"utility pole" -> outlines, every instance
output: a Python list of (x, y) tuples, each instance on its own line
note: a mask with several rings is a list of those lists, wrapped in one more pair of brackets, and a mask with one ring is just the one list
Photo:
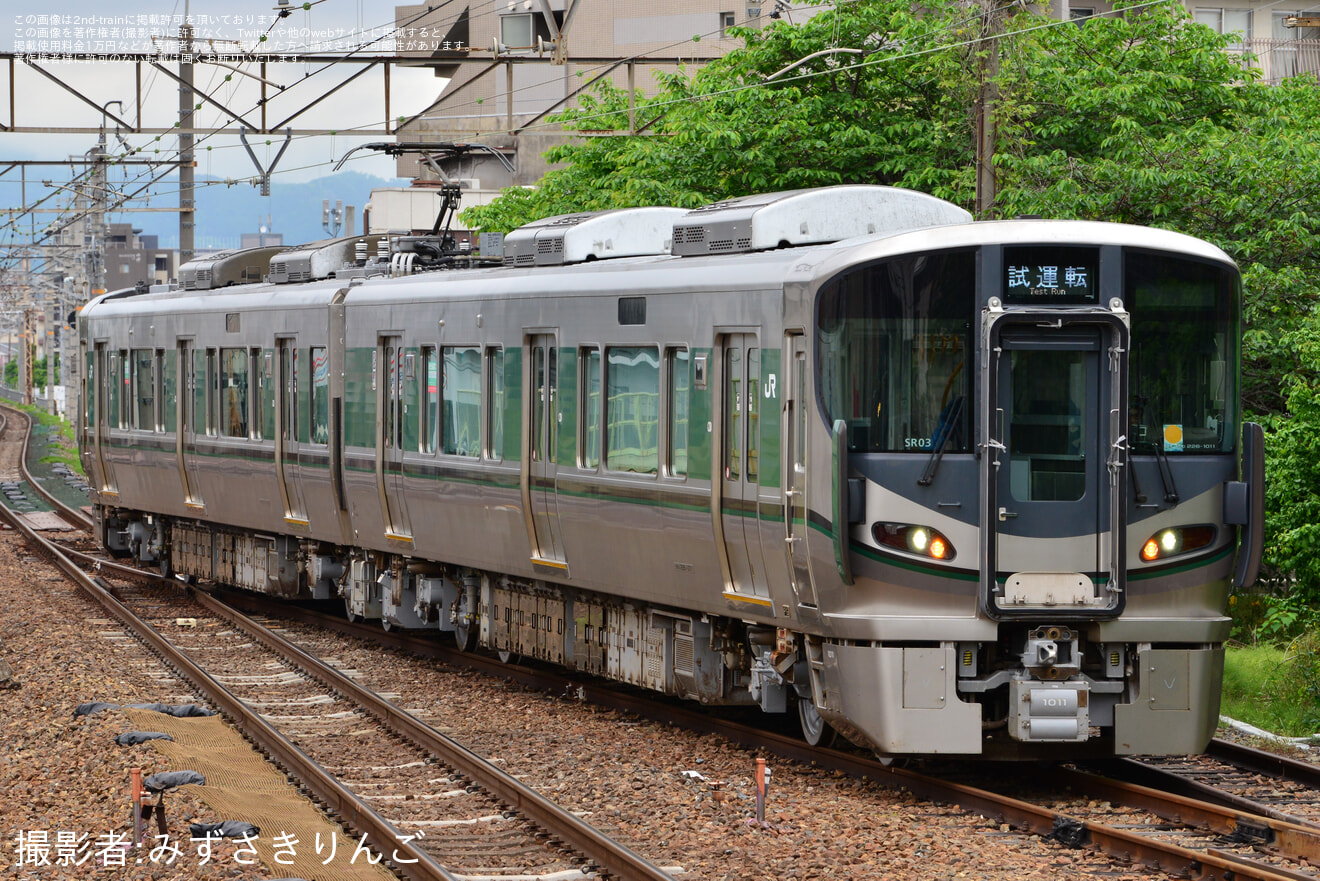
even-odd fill
[(193, 31), (186, 3), (184, 21), (180, 28), (179, 45), (179, 172), (180, 184), (179, 207), (179, 266), (192, 259), (194, 248), (195, 212), (194, 189), (194, 116), (195, 108), (193, 50)]
[(998, 100), (999, 48), (998, 39), (1002, 32), (1003, 14), (996, 6), (995, 0), (978, 0), (981, 6), (982, 30), (980, 45), (980, 81), (975, 111), (976, 185), (974, 212), (976, 219), (988, 219), (992, 214), (996, 197), (996, 177), (993, 162), (996, 145), (996, 112)]

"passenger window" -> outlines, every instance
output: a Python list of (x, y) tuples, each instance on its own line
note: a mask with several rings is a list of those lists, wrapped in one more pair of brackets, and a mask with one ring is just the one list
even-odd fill
[(328, 427), (329, 423), (329, 362), (327, 349), (323, 347), (312, 347), (310, 351), (311, 357), (312, 385), (311, 396), (311, 442), (324, 445), (329, 443)]
[(658, 447), (659, 355), (657, 347), (612, 347), (607, 350), (606, 401), (607, 446), (606, 465), (611, 470), (655, 475), (658, 469)]
[(155, 429), (160, 432), (172, 432), (175, 426), (178, 397), (176, 385), (176, 373), (177, 363), (176, 359), (166, 359), (164, 349), (155, 349), (155, 372), (159, 386), (159, 392), (156, 397)]
[[(270, 355), (264, 356), (261, 348), (252, 348), (250, 365), (251, 389), (250, 398), (253, 408), (250, 418), (251, 426), (250, 438), (258, 440), (264, 438), (273, 441), (274, 403), (273, 394), (268, 396), (267, 389), (273, 387), (269, 381), (272, 370), (272, 359)], [(271, 429), (270, 436), (265, 435), (267, 428)]]
[(249, 419), (248, 381), (249, 355), (245, 349), (221, 349), (221, 432), (228, 437), (245, 438), (249, 436)]
[(691, 380), (690, 353), (685, 349), (670, 349), (667, 356), (668, 404), (668, 474), (684, 478), (687, 474), (689, 426), (689, 407)]
[(121, 414), (121, 390), (123, 382), (120, 365), (121, 357), (118, 351), (111, 351), (108, 355), (107, 383), (107, 399), (102, 421), (109, 427), (116, 428), (122, 427)]
[(154, 431), (156, 425), (155, 410), (154, 352), (149, 349), (136, 349), (131, 352), (131, 385), (133, 396), (130, 412), (130, 428)]
[(205, 370), (206, 434), (213, 437), (219, 435), (220, 421), (220, 375), (217, 350), (209, 347), (206, 351)]
[(480, 425), (481, 364), (480, 350), (475, 347), (443, 347), (442, 409), (443, 421), (441, 436), (442, 452), (453, 455), (478, 457), (481, 449)]
[(582, 446), (579, 459), (582, 468), (593, 469), (598, 468), (600, 455), (601, 387), (601, 355), (599, 350), (594, 348), (584, 348), (581, 353), (582, 373), (582, 404), (583, 410), (581, 418), (583, 429), (580, 435)]
[(420, 351), (422, 368), (419, 377), (421, 406), (420, 411), (419, 452), (430, 454), (436, 451), (437, 445), (439, 402), (439, 367), (436, 347), (423, 346)]
[(500, 348), (492, 348), (489, 352), (489, 376), (487, 393), (488, 431), (488, 457), (497, 460), (503, 459), (504, 451), (504, 421), (506, 397), (505, 392), (505, 365), (504, 350)]

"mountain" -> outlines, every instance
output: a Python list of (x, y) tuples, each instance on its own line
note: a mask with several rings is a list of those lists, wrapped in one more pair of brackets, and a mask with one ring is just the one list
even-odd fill
[[(238, 247), (243, 233), (256, 234), (265, 223), (271, 233), (282, 233), (284, 244), (295, 244), (326, 238), (327, 233), (322, 224), (323, 200), (329, 199), (332, 208), (338, 200), (355, 207), (354, 222), (356, 230), (361, 230), (362, 211), (373, 188), (409, 186), (406, 179), (386, 179), (351, 171), (347, 171), (301, 183), (291, 183), (272, 180), (270, 197), (261, 196), (259, 189), (246, 183), (226, 185), (223, 179), (198, 177), (195, 183), (196, 216), (195, 247), (201, 249)], [(162, 212), (123, 212), (112, 215), (112, 221), (129, 221), (146, 235), (158, 235), (160, 247), (178, 247), (178, 214)], [(178, 180), (168, 176), (152, 188), (152, 205), (158, 207), (177, 205)], [(350, 232), (341, 227), (341, 235)]]

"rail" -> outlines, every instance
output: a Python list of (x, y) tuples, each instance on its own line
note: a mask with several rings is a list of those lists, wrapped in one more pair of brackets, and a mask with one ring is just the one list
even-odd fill
[[(0, 412), (20, 413), (27, 420), (29, 428), (24, 437), (19, 462), (20, 473), (25, 481), (33, 488), (42, 499), (73, 525), (90, 533), (94, 533), (95, 527), (93, 520), (81, 512), (67, 505), (45, 489), (41, 482), (34, 478), (27, 466), (27, 460), (32, 416), (7, 406), (6, 402), (0, 401)], [(4, 425), (9, 421), (6, 415)]]
[(0, 506), (0, 516), (33, 545), (41, 549), (75, 584), (169, 664), (261, 749), (300, 781), (333, 812), (367, 836), (367, 840), (381, 853), (394, 852), (401, 855), (393, 867), (406, 878), (418, 881), (457, 881), (433, 857), (399, 836), (387, 821), (303, 753), (224, 687), (175, 648), (149, 625), (116, 599), (100, 581), (87, 575), (57, 547), (43, 537), (20, 517)]

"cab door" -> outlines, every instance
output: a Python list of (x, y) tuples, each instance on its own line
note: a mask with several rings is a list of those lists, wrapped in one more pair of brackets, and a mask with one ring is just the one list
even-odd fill
[(719, 459), (716, 481), (721, 491), (713, 495), (717, 506), (714, 513), (721, 536), (727, 590), (740, 598), (767, 604), (769, 595), (760, 537), (758, 496), (760, 469), (760, 347), (754, 333), (731, 333), (721, 336), (718, 411), (721, 429), (717, 453)]
[(387, 538), (411, 542), (412, 534), (403, 486), (403, 452), (406, 417), (404, 378), (404, 352), (401, 336), (380, 335), (376, 355), (377, 395), (376, 468), (378, 489)]
[(1125, 482), (1119, 478), (1123, 466), (1126, 326), (1114, 318), (1074, 316), (1066, 321), (1027, 313), (1004, 319), (991, 335), (989, 382), (992, 404), (989, 422), (991, 456), (984, 457), (988, 486), (986, 578), (990, 611), (1002, 612), (1116, 611), (1125, 577), (1121, 554)]
[(553, 333), (539, 333), (528, 336), (528, 358), (524, 384), (527, 413), (523, 463), (523, 491), (533, 552), (533, 562), (561, 570), (567, 568), (557, 507), (557, 471), (555, 459), (558, 431), (558, 363), (556, 337)]
[(810, 409), (810, 399), (808, 395), (807, 362), (805, 338), (800, 334), (788, 336), (785, 347), (787, 371), (785, 378), (782, 428), (784, 475), (783, 481), (785, 541), (791, 583), (801, 605), (816, 607), (816, 597), (809, 567), (807, 515), (807, 415)]

